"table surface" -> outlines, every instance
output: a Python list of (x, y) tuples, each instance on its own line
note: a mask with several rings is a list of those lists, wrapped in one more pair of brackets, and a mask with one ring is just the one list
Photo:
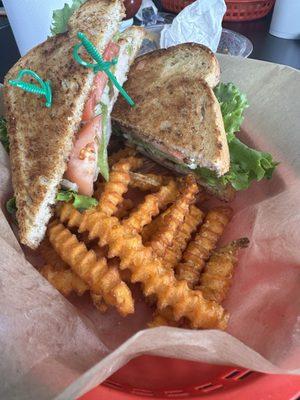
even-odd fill
[[(254, 48), (250, 58), (253, 58), (288, 65), (300, 69), (300, 40), (293, 40), (281, 39), (273, 36), (268, 33), (271, 19), (270, 15), (259, 20), (247, 22), (223, 22), (224, 27), (241, 33), (249, 38), (252, 42)], [(1, 56), (0, 67), (0, 82), (3, 82), (3, 79), (6, 73), (9, 69), (18, 59), (20, 55), (11, 30), (9, 23), (6, 17), (0, 17), (0, 52)]]
[(243, 22), (224, 22), (222, 27), (239, 32), (249, 38), (253, 44), (253, 51), (250, 58), (273, 62), (290, 66), (295, 68), (300, 69), (300, 40), (291, 40), (278, 38), (268, 33), (271, 20), (271, 15), (255, 21)]

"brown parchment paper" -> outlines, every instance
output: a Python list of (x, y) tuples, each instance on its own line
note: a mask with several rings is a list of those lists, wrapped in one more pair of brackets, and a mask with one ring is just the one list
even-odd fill
[(250, 189), (238, 195), (234, 203), (235, 216), (228, 229), (224, 241), (247, 235), (251, 241), (250, 247), (241, 254), (233, 285), (225, 305), (232, 315), (227, 332), (211, 330), (203, 331), (189, 331), (173, 328), (144, 329), (150, 317), (148, 308), (140, 301), (136, 301), (136, 314), (124, 320), (113, 311), (103, 316), (91, 307), (88, 298), (66, 300), (46, 282), (26, 259), (6, 219), (4, 205), (11, 192), (9, 165), (5, 151), (0, 147), (0, 199), (3, 212), (0, 213), (0, 398), (11, 399), (57, 399), (75, 399), (94, 387), (135, 356), (145, 353), (220, 364), (233, 364), (263, 372), (293, 374), (300, 374), (300, 295), (300, 127), (300, 72), (287, 67), (259, 61), (220, 56), (223, 82), (232, 81), (247, 93), (250, 106), (247, 110), (241, 136), (245, 142), (272, 153), (281, 163), (272, 180), (254, 184)]

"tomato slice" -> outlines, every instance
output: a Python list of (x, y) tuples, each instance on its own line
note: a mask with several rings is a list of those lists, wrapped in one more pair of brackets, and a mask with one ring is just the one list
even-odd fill
[[(82, 128), (76, 136), (75, 142), (71, 153), (65, 174), (65, 178), (77, 184), (78, 188), (78, 193), (83, 195), (92, 196), (93, 192), (93, 186), (94, 178), (97, 167), (97, 162), (98, 142), (100, 142), (102, 129), (101, 122), (101, 115), (96, 117), (83, 126)], [(99, 141), (95, 140), (98, 136)]]
[(87, 101), (85, 105), (84, 110), (82, 116), (82, 121), (85, 122), (89, 120), (93, 117), (96, 104), (95, 96), (93, 91)]
[[(78, 193), (83, 195), (92, 196), (93, 192), (93, 186), (94, 178), (97, 167), (97, 162), (98, 144), (100, 142), (102, 131), (101, 116), (94, 117), (95, 106), (100, 102), (103, 92), (108, 81), (107, 75), (103, 72), (99, 72), (96, 76), (94, 81), (93, 88), (85, 105), (81, 121), (86, 123), (75, 137), (74, 144), (67, 167), (65, 174), (65, 178), (77, 184), (78, 188)], [(104, 51), (103, 58), (106, 61), (110, 61), (118, 55), (119, 51), (119, 46), (111, 41)], [(98, 136), (99, 141), (95, 140)]]
[[(96, 76), (94, 80), (93, 88), (87, 101), (85, 105), (82, 117), (82, 121), (86, 122), (92, 118), (94, 114), (95, 105), (100, 102), (103, 92), (108, 81), (107, 75), (103, 72), (99, 72)], [(103, 59), (106, 61), (110, 61), (114, 58), (118, 56), (119, 52), (119, 47), (116, 43), (110, 42), (106, 48), (103, 55)]]
[(103, 55), (103, 59), (106, 61), (110, 61), (114, 58), (118, 56), (120, 48), (118, 44), (113, 42), (109, 42), (109, 43), (106, 48)]

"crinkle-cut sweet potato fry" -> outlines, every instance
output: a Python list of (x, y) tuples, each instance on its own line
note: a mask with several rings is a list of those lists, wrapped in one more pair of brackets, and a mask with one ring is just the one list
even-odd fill
[(132, 169), (135, 169), (142, 165), (142, 159), (134, 157), (130, 157), (125, 159), (122, 159), (113, 165), (109, 180), (105, 185), (105, 189), (101, 194), (97, 208), (99, 211), (103, 212), (107, 215), (113, 215), (117, 210), (118, 205), (123, 201), (123, 195), (127, 192), (130, 179), (129, 171)]
[[(105, 312), (108, 305), (114, 305), (123, 317), (135, 311), (131, 292), (125, 282), (140, 282), (146, 299), (152, 299), (157, 308), (150, 328), (163, 325), (196, 329), (216, 328), (225, 329), (228, 321), (228, 315), (220, 304), (226, 295), (231, 282), (232, 272), (236, 263), (237, 250), (245, 241), (237, 241), (212, 253), (225, 227), (231, 217), (232, 210), (228, 207), (218, 207), (209, 211), (200, 229), (204, 214), (194, 203), (199, 200), (199, 189), (194, 178), (190, 175), (181, 180), (149, 173), (144, 175), (133, 171), (142, 166), (143, 159), (135, 157), (135, 149), (124, 149), (109, 159), (112, 166), (109, 182), (98, 182), (98, 192), (99, 204), (93, 208), (81, 213), (68, 203), (58, 205), (56, 213), (60, 220), (70, 228), (78, 228), (77, 236), (72, 234), (66, 227), (57, 221), (52, 222), (48, 229), (48, 250), (50, 254), (41, 272), (59, 291), (66, 296), (73, 292), (80, 295), (89, 290), (93, 303), (101, 312)], [(134, 202), (123, 197), (129, 186), (147, 192), (152, 192), (134, 209)], [(198, 231), (194, 240), (187, 245), (198, 226)], [(205, 263), (211, 254), (211, 257), (202, 273)], [(182, 188), (178, 187), (177, 182), (183, 182)], [(98, 240), (98, 245), (94, 245), (93, 239)], [(180, 278), (176, 279), (174, 270)], [(86, 235), (87, 240), (80, 239)]]
[(90, 238), (98, 238), (101, 246), (105, 245), (109, 245), (109, 257), (120, 257), (120, 269), (129, 269), (131, 272), (131, 279), (133, 283), (138, 282), (142, 283), (143, 291), (146, 297), (155, 293), (157, 300), (158, 309), (162, 309), (168, 306), (172, 308), (175, 320), (185, 317), (189, 319), (192, 328), (216, 328), (225, 329), (227, 323), (228, 317), (223, 308), (215, 302), (205, 300), (201, 292), (189, 289), (186, 282), (176, 280), (173, 271), (165, 267), (162, 259), (156, 256), (151, 248), (144, 246), (140, 235), (131, 231), (120, 223), (117, 218), (110, 216), (96, 210), (88, 210), (84, 215), (79, 231), (89, 230)]
[(152, 237), (155, 233), (160, 225), (165, 222), (162, 221), (169, 212), (169, 208), (161, 213), (155, 218), (151, 221), (151, 223), (145, 226), (144, 227), (141, 233), (142, 235), (143, 243), (147, 243)]
[[(67, 268), (61, 268), (61, 264), (56, 266), (49, 264), (44, 265), (40, 270), (40, 273), (63, 295), (67, 297), (73, 292), (80, 296), (90, 289), (87, 284), (77, 275), (73, 272), (67, 264), (56, 255), (61, 262)], [(107, 307), (105, 304), (101, 295), (97, 295), (94, 293), (90, 292), (91, 297), (95, 306), (102, 312), (106, 311)], [(57, 253), (52, 249), (53, 253)]]
[[(176, 240), (174, 240), (171, 246), (165, 248), (164, 260), (172, 269), (179, 262), (182, 256), (182, 253), (191, 237), (192, 233), (196, 230), (197, 226), (203, 221), (204, 214), (199, 208), (194, 205), (191, 205), (188, 214), (185, 219), (183, 223), (178, 229), (176, 233)], [(161, 225), (165, 225), (165, 216), (171, 211), (168, 209), (163, 213), (162, 213), (143, 229), (142, 233), (143, 243), (147, 243), (155, 234), (158, 230)]]
[(98, 244), (94, 244), (96, 245), (93, 245), (90, 249), (94, 251), (96, 255), (97, 258), (100, 258), (107, 257), (107, 253), (108, 249), (104, 247), (100, 247)]
[(109, 166), (111, 167), (122, 159), (126, 159), (126, 158), (135, 156), (137, 152), (135, 148), (131, 147), (125, 147), (112, 154), (108, 157)]
[[(69, 228), (78, 228), (82, 220), (82, 213), (73, 207), (72, 203), (64, 203), (59, 207), (57, 208), (56, 213), (57, 217), (59, 218), (62, 223), (67, 223)], [(124, 216), (133, 208), (133, 204), (132, 200), (128, 199), (124, 199), (119, 205), (114, 215), (115, 216), (120, 219)]]
[(88, 251), (85, 244), (78, 241), (77, 237), (74, 235), (58, 221), (53, 221), (48, 228), (48, 236), (51, 243), (54, 248), (60, 256), (85, 283), (87, 283), (91, 291), (96, 294), (102, 295), (105, 302), (109, 305), (115, 306), (121, 315), (125, 316), (134, 312), (134, 305), (131, 292), (127, 285), (121, 279), (117, 268), (109, 268), (105, 257), (97, 258), (95, 252), (91, 250)]
[(232, 209), (229, 207), (216, 207), (208, 212), (203, 224), (200, 228), (193, 241), (189, 243), (183, 254), (182, 261), (176, 267), (177, 276), (178, 280), (186, 280), (190, 288), (193, 288), (199, 280), (200, 274), (205, 265), (205, 263), (214, 249), (232, 215)]
[(164, 261), (169, 264), (173, 269), (180, 260), (182, 256), (182, 253), (186, 247), (186, 246), (192, 235), (196, 230), (198, 225), (202, 223), (204, 217), (204, 213), (200, 209), (194, 205), (191, 205), (190, 208), (189, 213), (186, 217), (182, 225), (181, 225), (176, 233), (176, 240), (174, 240), (172, 245), (166, 249), (164, 256)]
[[(95, 307), (102, 313), (106, 312), (108, 308), (103, 299), (102, 295), (91, 292), (90, 291), (91, 298)], [(107, 253), (108, 251), (107, 246), (103, 247), (100, 247), (97, 243), (90, 248), (95, 252), (97, 258), (107, 257)], [(107, 263), (110, 268), (114, 268), (118, 269), (119, 265), (119, 262), (115, 259), (110, 259), (106, 261), (108, 262)], [(130, 282), (130, 280), (126, 281), (127, 280), (123, 278), (125, 274), (122, 273), (125, 271), (118, 270), (119, 273), (122, 281), (127, 282), (125, 283)], [(88, 231), (84, 233), (88, 234)]]
[(123, 225), (130, 230), (140, 233), (145, 225), (149, 224), (154, 216), (158, 215), (160, 210), (175, 200), (178, 192), (176, 184), (174, 180), (170, 180), (168, 184), (164, 186), (162, 186), (158, 192), (147, 195), (142, 203), (130, 214), (128, 218), (123, 221)]
[[(89, 291), (89, 288), (87, 284), (69, 268), (64, 270), (57, 270), (53, 265), (46, 264), (40, 269), (40, 273), (63, 295), (67, 297), (73, 292), (79, 296), (83, 295), (87, 291)], [(107, 307), (103, 300), (103, 297), (90, 292), (91, 297), (94, 304), (101, 312), (107, 311)]]
[(153, 315), (153, 319), (152, 321), (148, 323), (148, 327), (151, 328), (162, 326), (180, 327), (179, 326), (180, 324), (174, 320), (174, 317), (172, 311), (170, 307), (166, 307), (166, 308), (160, 311), (156, 310)]
[[(199, 285), (195, 287), (196, 290), (200, 290), (203, 294), (204, 298), (208, 300), (214, 301), (220, 304), (225, 300), (232, 282), (233, 272), (238, 260), (237, 256), (240, 249), (248, 246), (249, 242), (248, 238), (242, 238), (235, 241), (214, 251), (210, 257), (200, 277)], [(175, 320), (171, 309), (168, 307), (160, 311), (156, 310), (153, 316), (153, 320), (148, 325), (149, 327), (168, 326), (179, 326)]]
[(202, 291), (203, 294), (206, 299), (215, 301), (218, 303), (222, 303), (226, 297), (231, 284), (234, 269), (238, 261), (237, 257), (239, 249), (247, 247), (250, 241), (246, 238), (243, 238), (232, 242), (228, 245), (214, 251), (206, 265), (204, 270), (200, 276), (200, 280), (199, 284), (196, 288)]
[(68, 227), (71, 228), (77, 228), (79, 227), (83, 217), (81, 212), (74, 208), (74, 206), (70, 203), (63, 203), (61, 206), (56, 209), (56, 215), (62, 223), (67, 223)]
[(43, 241), (41, 243), (37, 250), (44, 260), (46, 264), (49, 264), (53, 269), (58, 270), (64, 270), (69, 269), (69, 267), (61, 258), (53, 248), (47, 237), (45, 237)]
[(92, 292), (90, 292), (90, 294), (92, 301), (94, 305), (101, 313), (105, 313), (106, 312), (108, 308), (106, 304), (103, 299), (103, 296), (99, 294), (96, 294)]
[(130, 283), (131, 281), (131, 271), (127, 269), (123, 270), (120, 270), (120, 275), (123, 281), (127, 283)]
[[(242, 238), (235, 241), (214, 251), (210, 257), (200, 277), (199, 285), (194, 288), (201, 291), (205, 299), (214, 301), (220, 304), (225, 300), (232, 282), (233, 272), (238, 260), (237, 256), (239, 249), (247, 247), (249, 243), (248, 238)], [(175, 320), (171, 309), (168, 307), (162, 310), (156, 310), (153, 316), (153, 320), (148, 325), (149, 327), (168, 326), (179, 326)]]
[[(102, 189), (100, 200), (97, 209), (104, 212), (108, 215), (118, 215), (118, 209), (122, 210), (122, 205), (126, 204), (125, 208), (130, 204), (131, 206), (131, 201), (122, 197), (127, 190), (130, 182), (130, 177), (127, 171), (131, 168), (136, 168), (141, 165), (142, 160), (132, 157), (128, 160), (124, 159), (119, 160), (113, 167), (113, 171), (110, 175), (110, 181), (105, 186), (105, 193)], [(75, 209), (71, 203), (65, 203), (57, 207), (56, 213), (62, 223), (67, 223), (69, 228), (79, 227), (82, 220), (82, 213)], [(175, 200), (178, 192), (174, 180), (170, 179), (167, 185), (163, 186), (159, 192), (153, 195), (154, 199), (157, 198), (159, 209), (163, 208), (168, 204)], [(129, 216), (128, 224), (139, 217), (145, 208), (149, 206), (153, 198), (151, 197), (146, 206), (137, 210), (133, 215)]]
[(167, 183), (169, 178), (165, 176), (150, 173), (146, 174), (138, 173), (134, 172), (130, 172), (130, 185), (131, 187), (140, 189), (142, 191), (153, 191), (157, 190), (163, 185)]
[[(148, 327), (151, 328), (159, 327), (164, 326), (173, 326), (172, 323), (170, 325), (169, 321), (160, 314), (158, 313), (153, 316), (153, 320), (152, 321), (148, 323)], [(175, 326), (176, 328), (176, 325)]]
[(184, 188), (182, 189), (182, 193), (170, 207), (168, 214), (163, 218), (164, 223), (159, 226), (157, 232), (154, 234), (149, 243), (149, 245), (159, 257), (163, 257), (167, 248), (172, 245), (175, 237), (180, 226), (184, 221), (189, 211), (190, 205), (195, 201), (196, 195), (198, 191), (198, 187), (195, 179), (192, 175), (188, 175), (185, 179)]
[(123, 199), (123, 202), (119, 204), (117, 209), (115, 213), (113, 215), (117, 217), (118, 219), (122, 219), (128, 216), (130, 211), (134, 208), (134, 204), (132, 200), (130, 199)]
[(76, 294), (80, 296), (88, 289), (88, 287), (83, 280), (72, 271), (67, 263), (65, 263), (51, 245), (47, 236), (40, 245), (38, 250), (44, 259), (46, 263), (40, 270), (40, 273), (59, 291), (65, 296), (68, 296), (71, 292), (75, 292)]
[(58, 291), (65, 296), (69, 296), (73, 292), (80, 296), (84, 294), (89, 289), (86, 283), (70, 269), (63, 269), (57, 270), (53, 265), (47, 264), (41, 268), (40, 272)]

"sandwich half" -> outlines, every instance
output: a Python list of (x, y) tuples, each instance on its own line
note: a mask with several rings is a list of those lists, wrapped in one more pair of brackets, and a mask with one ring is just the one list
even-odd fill
[(226, 201), (232, 200), (236, 191), (248, 188), (253, 180), (259, 181), (264, 178), (270, 178), (277, 164), (270, 154), (253, 149), (241, 142), (235, 134), (239, 131), (243, 120), (243, 112), (248, 105), (246, 97), (233, 83), (220, 83), (220, 69), (216, 57), (207, 47), (193, 43), (184, 43), (170, 48), (157, 50), (137, 58), (130, 71), (125, 89), (136, 100), (136, 108), (131, 108), (119, 97), (112, 114), (113, 131), (123, 136), (129, 144), (135, 145), (140, 151), (161, 164), (180, 173), (194, 173), (200, 183), (209, 192)]
[[(118, 34), (120, 22), (125, 15), (123, 2), (119, 0), (87, 0), (70, 18), (67, 31), (50, 38), (30, 51), (27, 55), (20, 59), (8, 73), (5, 79), (4, 96), (6, 108), (7, 125), (10, 143), (10, 154), (13, 186), (17, 208), (17, 217), (21, 242), (32, 248), (36, 248), (44, 236), (47, 224), (52, 214), (52, 206), (55, 204), (58, 190), (63, 185), (77, 191), (80, 195), (91, 196), (93, 192), (93, 183), (99, 173), (107, 175), (106, 148), (110, 133), (110, 113), (119, 93), (102, 72), (95, 75), (92, 69), (86, 68), (77, 63), (73, 57), (73, 48), (78, 43), (77, 32), (83, 32), (107, 62), (116, 57), (119, 62), (111, 68), (120, 84), (124, 83), (130, 66), (134, 59), (143, 40), (143, 29), (136, 27), (130, 28), (120, 35)], [(51, 108), (47, 108), (40, 97), (10, 86), (9, 79), (15, 79), (20, 69), (29, 69), (35, 71), (43, 80), (51, 82), (53, 100)]]
[[(131, 110), (122, 99), (118, 100), (113, 111), (112, 118), (114, 131), (122, 134), (131, 143), (137, 146), (139, 150), (167, 167), (182, 173), (192, 171), (200, 172), (213, 171), (217, 176), (221, 176), (228, 172), (230, 163), (229, 151), (220, 106), (213, 90), (219, 81), (220, 71), (218, 62), (214, 55), (209, 49), (201, 45), (188, 43), (156, 51), (137, 58), (132, 68), (125, 89), (136, 99), (136, 107)], [(228, 199), (231, 195), (231, 189), (222, 190), (218, 189), (221, 196)], [(199, 175), (199, 179), (206, 187), (206, 182)]]

